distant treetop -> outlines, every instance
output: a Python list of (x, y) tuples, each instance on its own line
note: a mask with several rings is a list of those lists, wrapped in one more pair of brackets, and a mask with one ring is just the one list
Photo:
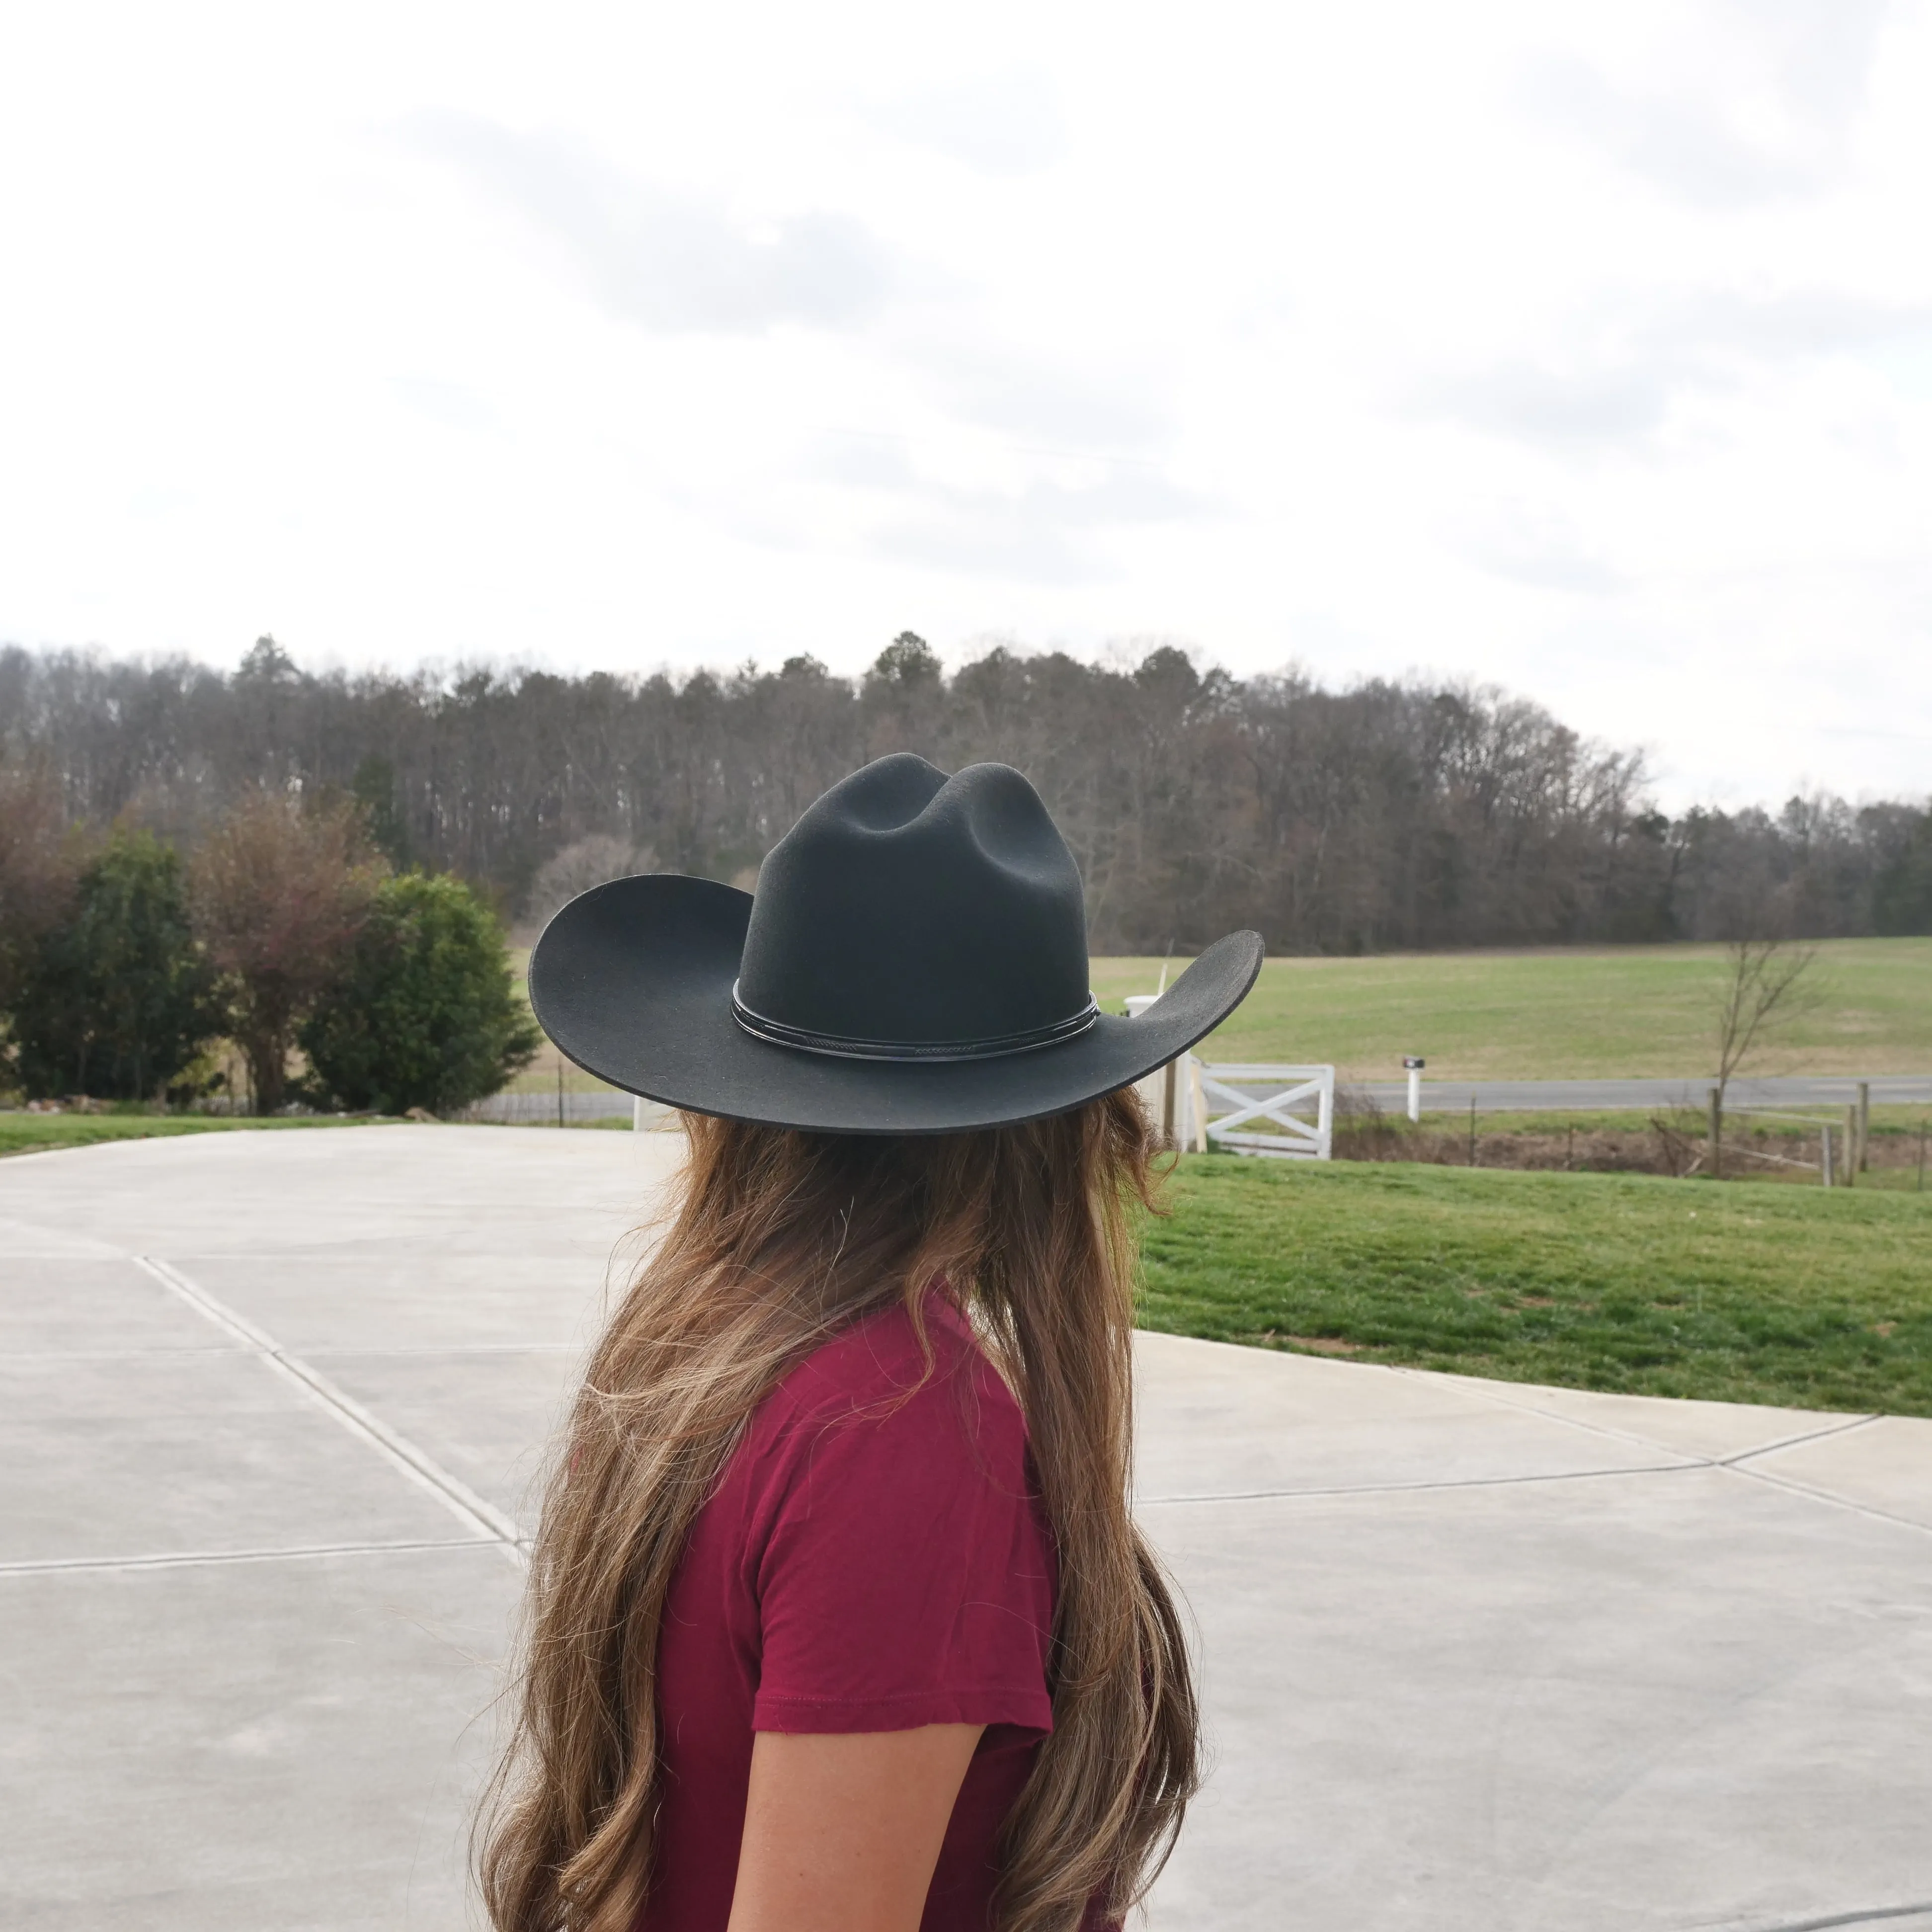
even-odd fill
[(898, 633), (875, 660), (869, 674), (872, 679), (903, 687), (938, 684), (944, 678), (943, 666), (937, 653), (923, 638), (910, 630)]
[(302, 674), (291, 657), (278, 644), (272, 635), (264, 634), (259, 638), (244, 656), (236, 674), (237, 680), (255, 682), (293, 683), (302, 682)]

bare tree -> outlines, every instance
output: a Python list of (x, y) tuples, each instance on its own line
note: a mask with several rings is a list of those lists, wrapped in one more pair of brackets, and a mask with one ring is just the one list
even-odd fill
[(1794, 946), (1783, 937), (1734, 940), (1726, 947), (1726, 968), (1718, 996), (1714, 1017), (1716, 1074), (1710, 1102), (1709, 1166), (1713, 1178), (1721, 1178), (1724, 1104), (1730, 1084), (1785, 1025), (1816, 1006), (1821, 992), (1809, 980), (1816, 958), (1815, 948)]
[(568, 902), (596, 886), (613, 880), (656, 869), (656, 856), (648, 847), (640, 848), (626, 839), (606, 834), (592, 834), (574, 842), (553, 856), (537, 871), (526, 903), (532, 924), (540, 929)]
[(368, 852), (359, 810), (351, 800), (306, 810), (297, 796), (263, 788), (247, 794), (195, 855), (190, 878), (195, 922), (227, 988), (234, 1036), (247, 1062), (255, 1112), (272, 1114), (283, 1104), (296, 1030), (316, 1000), (341, 970), (384, 868)]

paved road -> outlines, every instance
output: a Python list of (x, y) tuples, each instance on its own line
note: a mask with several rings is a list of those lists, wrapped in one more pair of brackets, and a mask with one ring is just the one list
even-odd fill
[[(400, 1126), (136, 1142), (0, 1162), (0, 1924), (32, 1932), (454, 1932), (474, 1923), (460, 1876), (466, 1810), (484, 1768), (532, 1477), (604, 1293), (610, 1250), (667, 1173), (673, 1136)], [(1153, 1905), (1158, 1932), (1774, 1932), (1870, 1922), (1932, 1932), (1932, 1424), (1544, 1390), (1143, 1336), (1139, 1509), (1198, 1618), (1216, 1768)]]
[[(1430, 1080), (1425, 1076), (1421, 1091), (1423, 1110), (1466, 1112), (1473, 1098), (1480, 1112), (1634, 1110), (1705, 1106), (1711, 1081), (1708, 1076), (1677, 1080), (1638, 1079), (1464, 1082)], [(1733, 1082), (1728, 1097), (1729, 1105), (1804, 1110), (1838, 1109), (1854, 1101), (1860, 1076), (1769, 1077)], [(1871, 1103), (1932, 1106), (1932, 1075), (1869, 1076)], [(1365, 1083), (1364, 1089), (1384, 1111), (1400, 1111), (1406, 1104), (1406, 1083), (1399, 1081)]]

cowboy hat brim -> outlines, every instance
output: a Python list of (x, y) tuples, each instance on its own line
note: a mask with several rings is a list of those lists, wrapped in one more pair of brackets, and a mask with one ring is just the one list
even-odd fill
[(944, 1133), (1016, 1124), (1064, 1112), (1143, 1078), (1195, 1045), (1238, 1006), (1253, 984), (1263, 958), (1263, 941), (1252, 931), (1231, 934), (1202, 953), (1150, 1010), (1135, 1018), (1101, 1014), (1086, 1031), (1058, 1044), (992, 1058), (939, 1064), (847, 1058), (771, 1043), (749, 1034), (733, 1016), (732, 1000), (753, 902), (751, 895), (709, 880), (660, 874), (614, 880), (572, 900), (545, 927), (530, 962), (530, 992), (535, 1014), (550, 1038), (577, 1066), (620, 1088), (682, 1110), (800, 1130), (857, 1133)]

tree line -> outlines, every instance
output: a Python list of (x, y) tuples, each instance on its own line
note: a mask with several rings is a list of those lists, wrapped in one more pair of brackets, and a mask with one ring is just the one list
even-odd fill
[(1533, 703), (1458, 683), (1376, 680), (1331, 690), (1300, 671), (1239, 679), (1163, 645), (1116, 664), (994, 647), (949, 676), (922, 640), (904, 632), (856, 680), (797, 656), (771, 669), (568, 676), (524, 667), (310, 674), (265, 637), (232, 675), (178, 658), (137, 662), (70, 652), (0, 651), (0, 760), (48, 773), (69, 823), (139, 824), (190, 852), (238, 798), (260, 792), (353, 801), (373, 846), (392, 868), (454, 872), (487, 890), (507, 916), (538, 920), (572, 890), (623, 869), (657, 868), (749, 883), (761, 856), (821, 790), (873, 756), (909, 748), (950, 770), (985, 758), (1017, 765), (1041, 790), (1082, 865), (1096, 951), (1186, 950), (1238, 926), (1258, 928), (1276, 951), (1331, 953), (1490, 945), (1932, 932), (1932, 799), (1854, 806), (1829, 796), (1794, 798), (1780, 809), (1658, 811), (1639, 754), (1588, 741)]

